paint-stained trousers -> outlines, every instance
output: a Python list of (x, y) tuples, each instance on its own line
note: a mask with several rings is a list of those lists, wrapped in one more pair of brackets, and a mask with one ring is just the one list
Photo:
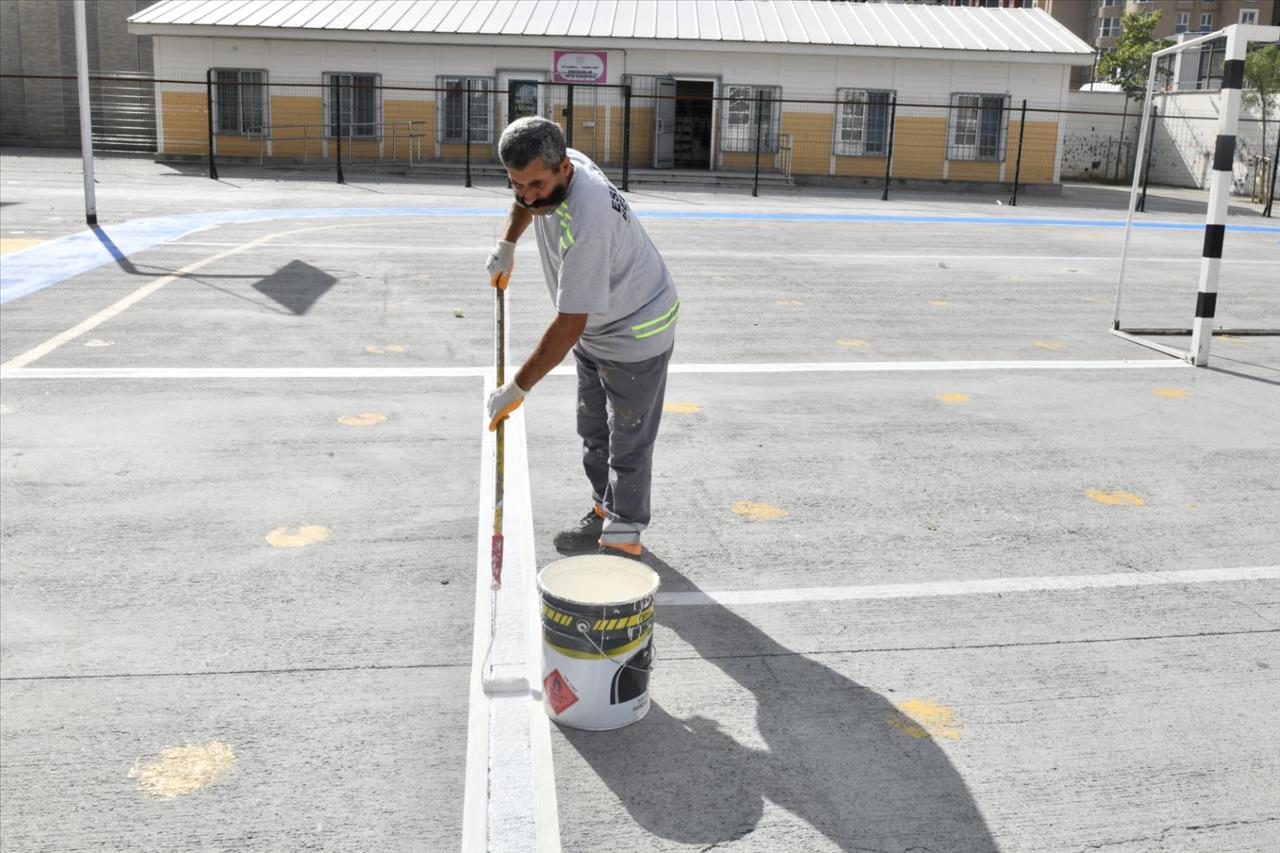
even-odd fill
[(668, 365), (673, 351), (639, 362), (614, 362), (595, 358), (576, 345), (574, 349), (578, 375), (577, 428), (583, 443), (583, 463), (595, 500), (605, 511), (602, 541), (618, 543), (635, 543), (649, 523), (653, 451), (662, 416)]

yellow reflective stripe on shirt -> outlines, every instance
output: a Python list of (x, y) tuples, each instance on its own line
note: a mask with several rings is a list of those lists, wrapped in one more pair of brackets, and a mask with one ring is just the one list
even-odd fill
[[(637, 340), (646, 338), (660, 333), (669, 327), (675, 322), (680, 304), (678, 299), (671, 309), (661, 317), (632, 327), (633, 331), (638, 332), (635, 336)], [(662, 324), (658, 328), (648, 329), (658, 324)]]
[(567, 202), (564, 202), (556, 210), (563, 233), (559, 242), (560, 249), (563, 251), (574, 244), (575, 240), (571, 231), (569, 223), (573, 219), (569, 212)]

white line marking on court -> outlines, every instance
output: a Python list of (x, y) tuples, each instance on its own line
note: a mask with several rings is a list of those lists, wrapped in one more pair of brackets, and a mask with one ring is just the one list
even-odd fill
[[(785, 251), (771, 252), (665, 249), (662, 256), (675, 258), (724, 257), (777, 259), (781, 258), (834, 259), (845, 261), (907, 260), (1006, 261), (1119, 262), (1119, 256), (1093, 256), (983, 255), (923, 253), (913, 254), (899, 254), (820, 252), (808, 252), (789, 254)], [(287, 248), (344, 251), (410, 252), (429, 255), (444, 254), (475, 255), (475, 247), (453, 246), (424, 247), (420, 245), (402, 244), (320, 243), (275, 243), (277, 248)], [(213, 247), (239, 245), (229, 241), (174, 241), (157, 245), (154, 249), (194, 246)], [(1167, 255), (1129, 259), (1133, 261), (1148, 263), (1200, 263), (1201, 256), (1171, 257)], [(1273, 266), (1275, 261), (1239, 259), (1223, 259), (1223, 263), (1244, 265)]]
[(171, 282), (214, 262), (240, 253), (277, 238), (302, 233), (339, 228), (382, 226), (386, 223), (357, 223), (351, 224), (311, 227), (278, 232), (260, 237), (223, 252), (212, 255), (184, 266), (174, 273), (164, 276), (149, 283), (71, 328), (1, 365), (0, 370), (14, 370), (23, 368), (69, 342), (107, 322)]
[[(387, 368), (313, 367), (211, 368), (12, 368), (0, 365), (0, 379), (167, 379), (171, 380), (246, 379), (370, 379), (483, 377), (493, 372), (491, 367), (409, 367)], [(705, 363), (671, 364), (669, 373), (691, 374), (852, 373), (1035, 370), (1133, 370), (1190, 368), (1189, 363), (1169, 358), (1146, 360), (1055, 360), (1049, 359), (990, 361), (766, 363), (722, 364)], [(550, 373), (555, 376), (575, 376), (575, 368), (561, 365)]]
[[(494, 477), (494, 434), (483, 430), (476, 579), (476, 597), (462, 849), (468, 851), (500, 850), (557, 853), (561, 850), (549, 720), (543, 710), (540, 693), (486, 695), (481, 686), (483, 660), (490, 626), (490, 579)], [(540, 685), (541, 622), (535, 586), (536, 562), (523, 411), (517, 411), (507, 421), (503, 587), (497, 596), (497, 611), (492, 620), (497, 630), (491, 660), (495, 675), (525, 675), (531, 685)], [(495, 387), (490, 367), (484, 388), (486, 395)]]
[(1108, 574), (1038, 577), (1024, 577), (856, 586), (733, 591), (674, 592), (657, 594), (656, 599), (660, 606), (719, 605), (740, 605), (894, 599), (1093, 589), (1280, 579), (1280, 565), (1236, 568), (1153, 572), (1125, 572)]

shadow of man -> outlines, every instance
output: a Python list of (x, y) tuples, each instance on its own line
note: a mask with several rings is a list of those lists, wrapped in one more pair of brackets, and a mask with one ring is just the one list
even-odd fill
[[(909, 736), (889, 721), (904, 719), (892, 703), (831, 669), (781, 646), (744, 619), (718, 604), (657, 608), (657, 619), (688, 643), (703, 658), (755, 695), (757, 728), (768, 750), (744, 747), (706, 717), (676, 718), (655, 702), (644, 721), (621, 730), (600, 733), (561, 728), (565, 736), (647, 832), (684, 844), (717, 844), (742, 838), (758, 827), (765, 798), (799, 817), (843, 850), (990, 851), (997, 847), (963, 780), (943, 752), (930, 738)], [(697, 592), (696, 585), (648, 551), (644, 560), (660, 574), (664, 591)], [(659, 672), (682, 664), (664, 661), (659, 650)]]

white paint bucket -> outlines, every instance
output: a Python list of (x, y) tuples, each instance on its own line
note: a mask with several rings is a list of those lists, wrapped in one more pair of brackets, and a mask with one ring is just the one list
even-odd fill
[(546, 566), (537, 577), (542, 607), (543, 641), (542, 645), (543, 703), (547, 714), (558, 723), (575, 728), (600, 731), (620, 728), (639, 720), (649, 711), (649, 677), (654, 655), (653, 638), (654, 595), (660, 583), (657, 574), (643, 563), (615, 556), (591, 555), (566, 558)]

